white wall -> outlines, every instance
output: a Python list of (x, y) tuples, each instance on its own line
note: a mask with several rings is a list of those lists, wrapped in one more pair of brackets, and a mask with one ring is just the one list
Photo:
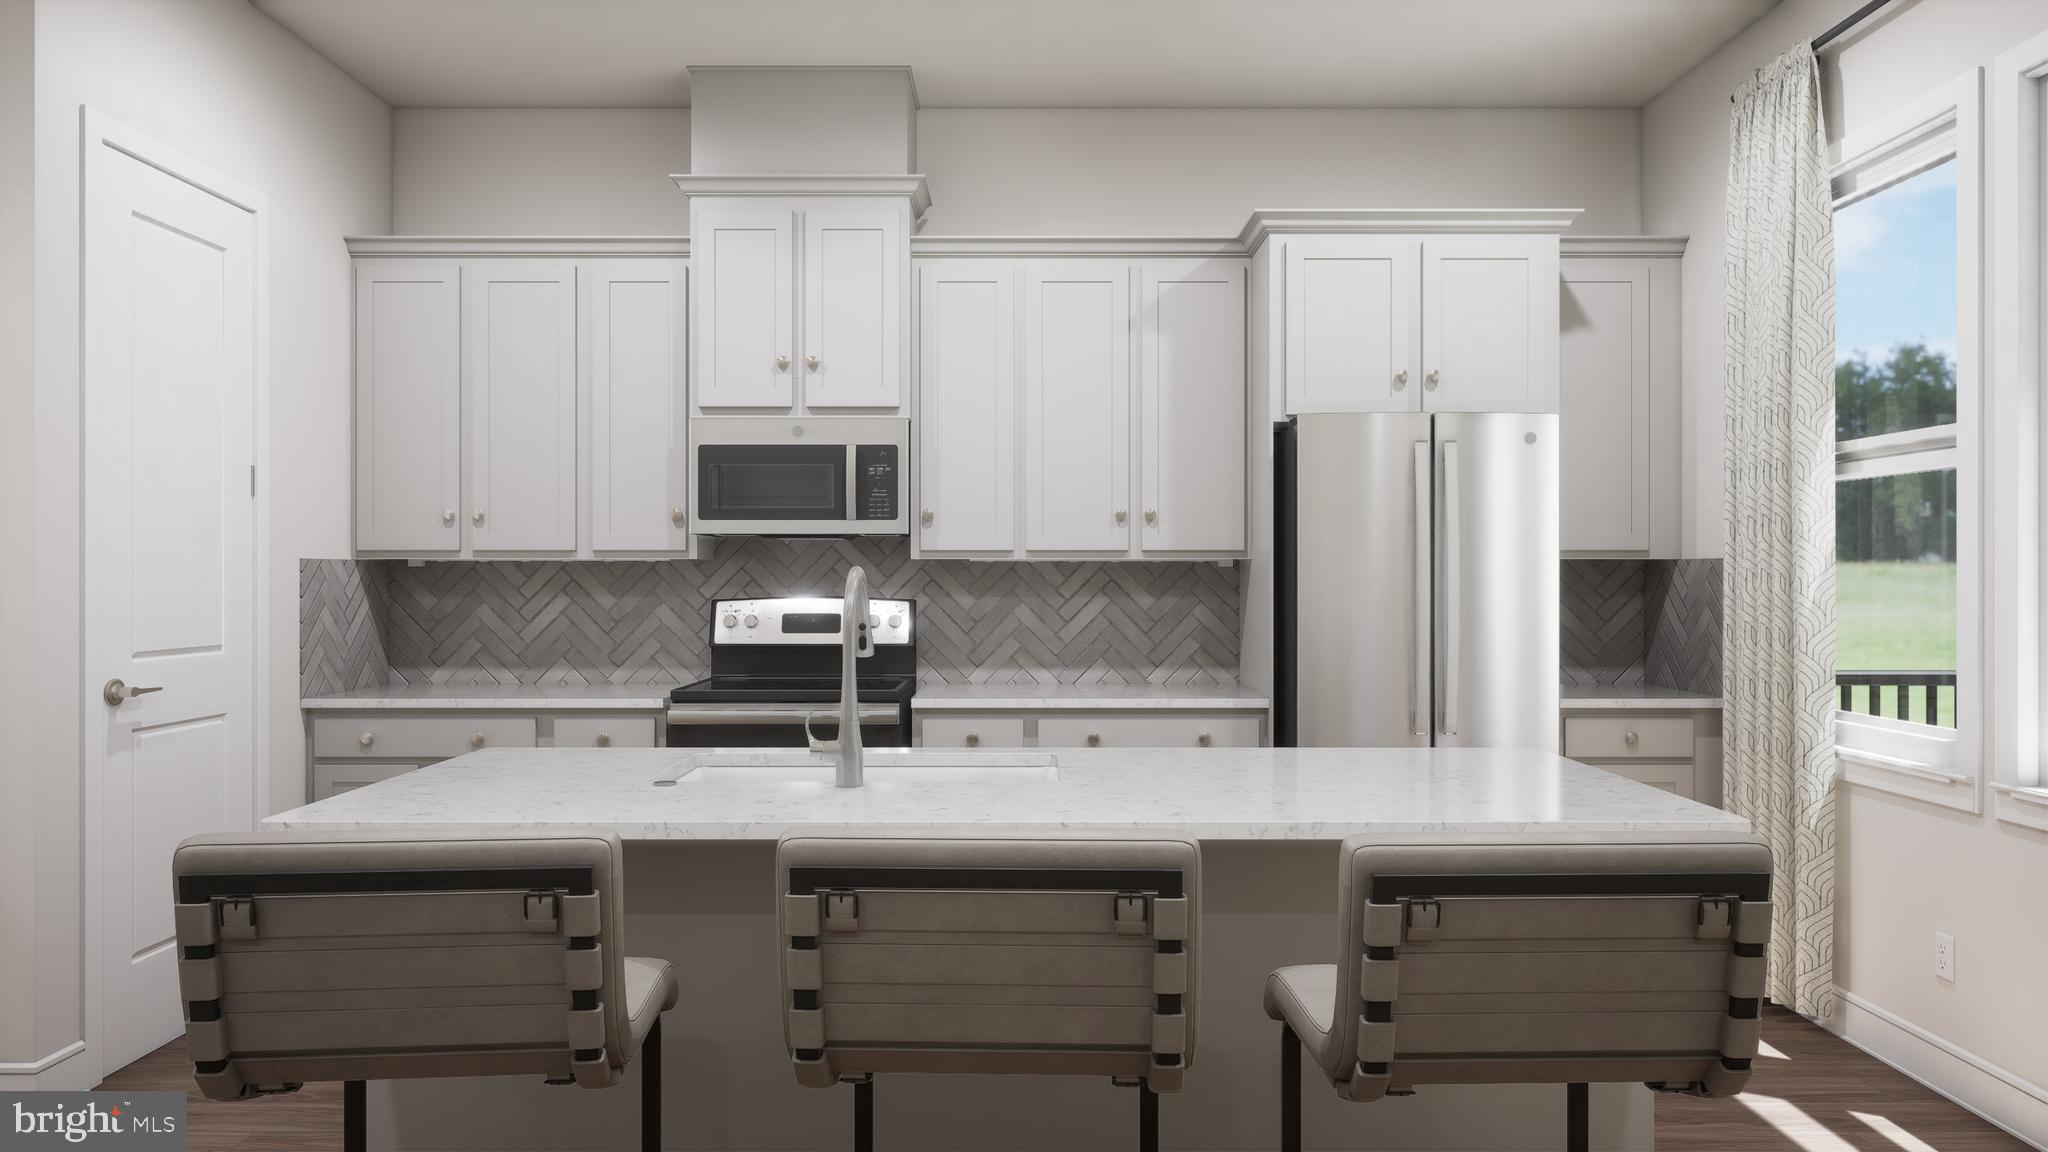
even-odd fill
[[(2038, 1139), (2048, 1124), (2048, 1006), (2048, 835), (1844, 784), (1838, 798), (1836, 975), (1841, 988), (1872, 1006), (2034, 1086), (2034, 1101), (2023, 1110)], [(1813, 37), (1857, 8), (1857, 0), (1787, 0), (1647, 105), (1643, 112), (1644, 222), (1648, 231), (1690, 234), (1684, 272), (1685, 508), (1682, 544), (1686, 555), (1718, 556), (1722, 550), (1722, 271), (1729, 94), (1758, 66), (1801, 39)], [(2048, 25), (2048, 5), (2039, 0), (1923, 0), (1900, 3), (1823, 59), (1829, 139), (1872, 122)], [(1850, 1036), (1868, 1042), (1887, 1035), (1901, 1044), (1894, 1056), (1975, 1084), (1989, 1084), (1995, 1077), (1867, 1014), (1849, 1012)], [(1933, 933), (1950, 932), (1957, 941), (1957, 980), (1951, 984), (1933, 976)], [(2025, 1101), (2027, 1093), (2007, 1088), (2006, 1099)]]
[(399, 109), (393, 115), (392, 231), (404, 234), (531, 235), (679, 235), (688, 232), (687, 202), (668, 176), (689, 170), (691, 151), (689, 109)]
[[(1638, 128), (1633, 110), (1053, 110), (925, 109), (917, 118), (917, 164), (929, 176), (934, 205), (922, 234), (1019, 234), (1234, 235), (1256, 207), (1578, 207), (1587, 210), (1575, 231), (1629, 233), (1640, 230)], [(590, 110), (399, 110), (395, 116), (394, 229), (404, 233), (565, 233), (683, 234), (688, 226), (682, 196), (665, 179), (689, 154), (688, 109), (668, 111)]]
[(37, 0), (35, 29), (34, 258), (35, 326), (33, 395), (0, 394), (0, 428), (28, 422), (33, 431), (33, 519), (24, 535), (8, 537), (9, 553), (26, 544), (34, 619), (28, 645), (0, 647), (0, 664), (11, 678), (25, 661), (31, 683), (23, 727), (10, 730), (3, 755), (26, 758), (33, 779), (36, 916), (6, 929), (33, 932), (37, 966), (32, 987), (0, 985), (0, 1016), (33, 1018), (29, 1060), (81, 1037), (79, 799), (80, 744), (85, 720), (80, 658), (79, 392), (80, 108), (87, 105), (269, 196), (271, 524), (269, 553), (259, 559), (270, 599), (269, 680), (257, 687), (273, 728), (272, 746), (257, 750), (258, 770), (269, 772), (274, 806), (290, 806), (303, 794), (303, 738), (297, 702), (297, 561), (300, 556), (345, 555), (349, 546), (351, 270), (342, 235), (389, 230), (390, 113), (383, 103), (243, 0)]

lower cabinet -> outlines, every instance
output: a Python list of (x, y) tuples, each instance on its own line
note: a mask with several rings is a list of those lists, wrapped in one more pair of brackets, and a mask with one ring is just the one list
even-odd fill
[(1566, 709), (1563, 718), (1562, 755), (1699, 802), (1717, 805), (1721, 802), (1720, 713), (1712, 708), (1670, 713), (1633, 709)]
[(318, 801), (472, 751), (494, 747), (600, 747), (647, 748), (661, 745), (661, 720), (652, 712), (462, 712), (431, 708), (403, 709), (386, 708), (354, 714), (323, 710), (308, 717), (308, 801)]
[(1258, 713), (1123, 712), (1081, 711), (972, 714), (948, 713), (920, 716), (917, 720), (918, 743), (923, 747), (1004, 747), (1075, 748), (1100, 747), (1258, 747), (1264, 745), (1264, 717)]

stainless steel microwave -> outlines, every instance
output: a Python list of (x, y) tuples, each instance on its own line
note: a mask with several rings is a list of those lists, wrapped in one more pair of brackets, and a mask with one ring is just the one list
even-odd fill
[(815, 536), (904, 535), (908, 530), (908, 420), (882, 417), (704, 417), (689, 422), (691, 469), (695, 482), (695, 531), (713, 535)]

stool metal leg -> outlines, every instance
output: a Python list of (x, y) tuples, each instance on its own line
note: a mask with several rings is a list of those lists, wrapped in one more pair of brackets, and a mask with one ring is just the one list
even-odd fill
[(366, 1152), (366, 1082), (359, 1080), (351, 1080), (343, 1082), (343, 1152)]
[(873, 1095), (874, 1085), (873, 1077), (854, 1083), (854, 1152), (873, 1152), (874, 1145), (873, 1130)]
[(1301, 1044), (1289, 1025), (1283, 1024), (1281, 1034), (1281, 1129), (1279, 1146), (1282, 1152), (1301, 1152), (1300, 1079)]
[(1569, 1152), (1589, 1152), (1589, 1086), (1585, 1083), (1569, 1083), (1567, 1087), (1567, 1102), (1566, 1145)]
[(1148, 1081), (1141, 1079), (1138, 1085), (1139, 1105), (1139, 1152), (1158, 1152), (1159, 1145), (1158, 1132), (1158, 1096), (1150, 1089)]
[(650, 1029), (639, 1054), (641, 1065), (641, 1116), (643, 1152), (658, 1152), (661, 1146), (662, 1112), (661, 1041), (661, 1023), (658, 1017)]

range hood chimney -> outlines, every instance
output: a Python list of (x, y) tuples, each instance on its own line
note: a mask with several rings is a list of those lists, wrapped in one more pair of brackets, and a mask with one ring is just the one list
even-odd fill
[(690, 65), (691, 176), (826, 175), (903, 175), (915, 173), (915, 120), (918, 102), (909, 67), (803, 67)]

